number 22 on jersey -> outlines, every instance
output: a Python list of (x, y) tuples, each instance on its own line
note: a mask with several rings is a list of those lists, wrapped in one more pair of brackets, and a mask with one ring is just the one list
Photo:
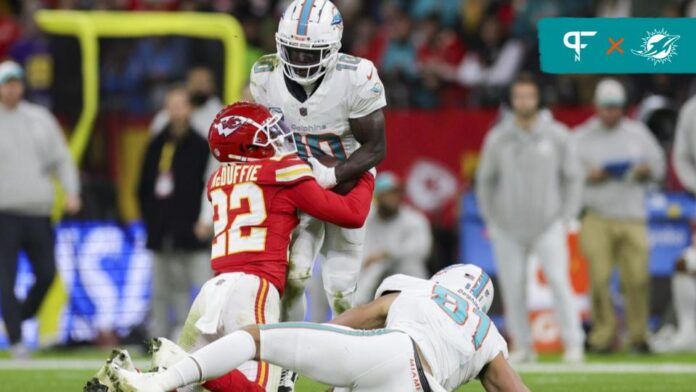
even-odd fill
[[(470, 320), (469, 303), (462, 297), (443, 286), (435, 285), (433, 288), (432, 298), (440, 308), (458, 324), (463, 326), (477, 320)], [(472, 342), (476, 350), (481, 347), (490, 327), (491, 321), (489, 317), (477, 308), (473, 312), (478, 319), (474, 333), (472, 336)]]
[[(266, 247), (267, 228), (260, 227), (265, 221), (267, 216), (263, 191), (256, 183), (241, 183), (233, 186), (232, 190), (228, 193), (221, 189), (215, 189), (210, 193), (212, 206), (216, 212), (214, 223), (215, 237), (212, 244), (211, 259), (238, 253), (247, 252), (264, 251)], [(243, 208), (243, 201), (247, 202), (249, 212), (230, 213)]]

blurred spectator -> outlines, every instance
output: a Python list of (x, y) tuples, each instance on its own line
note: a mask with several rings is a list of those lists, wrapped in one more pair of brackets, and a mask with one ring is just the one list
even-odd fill
[(664, 155), (654, 136), (642, 123), (624, 117), (626, 98), (624, 87), (615, 79), (604, 79), (598, 83), (595, 94), (596, 115), (577, 128), (577, 148), (586, 176), (586, 186), (582, 196), (585, 214), (582, 220), (581, 247), (590, 264), (592, 319), (592, 328), (588, 343), (591, 350), (602, 353), (611, 351), (616, 331), (615, 311), (610, 288), (610, 280), (614, 266), (618, 265), (620, 271), (621, 287), (624, 294), (624, 307), (632, 352), (643, 353), (650, 351), (646, 343), (649, 303), (648, 243), (646, 220), (645, 196), (649, 184), (663, 178), (665, 171)]
[(692, 233), (691, 244), (676, 261), (671, 283), (672, 299), (676, 317), (676, 328), (670, 324), (665, 324), (651, 339), (651, 348), (657, 352), (675, 352), (696, 351), (696, 240), (696, 235)]
[[(173, 336), (183, 324), (190, 304), (191, 289), (198, 289), (209, 277), (207, 246), (197, 237), (194, 230), (201, 208), (201, 196), (205, 182), (204, 178), (209, 155), (207, 142), (192, 127), (190, 120), (192, 110), (189, 95), (184, 87), (171, 89), (167, 94), (164, 104), (170, 121), (163, 131), (152, 139), (145, 153), (138, 192), (142, 214), (148, 235), (146, 247), (154, 252), (154, 284), (152, 301), (151, 336)], [(169, 322), (170, 306), (173, 313), (173, 322)]]
[(403, 203), (403, 189), (399, 179), (392, 172), (382, 172), (377, 177), (375, 187), (376, 204), (366, 223), (366, 237), (363, 252), (365, 256), (356, 294), (356, 303), (368, 303), (373, 299), (375, 290), (385, 275), (402, 274), (420, 278), (428, 278), (426, 260), (430, 252), (432, 243), (432, 236), (427, 218), (421, 213)]
[(676, 130), (676, 134), (673, 147), (673, 163), (678, 179), (689, 192), (696, 194), (696, 95), (683, 104), (679, 114)]
[(46, 107), (51, 107), (50, 96), (50, 89), (52, 85), (54, 74), (53, 63), (53, 59), (49, 50), (48, 42), (40, 32), (34, 19), (34, 15), (40, 8), (40, 2), (36, 0), (24, 1), (21, 17), (23, 32), (22, 36), (15, 41), (10, 48), (9, 53), (12, 58), (23, 66), (26, 71), (26, 95), (32, 101)]
[[(71, 157), (60, 127), (53, 115), (43, 108), (23, 100), (24, 88), (23, 71), (17, 63), (6, 61), (0, 64), (0, 150), (3, 158), (0, 162), (0, 177), (2, 181), (0, 188), (0, 293), (2, 314), (14, 356), (20, 358), (28, 356), (28, 352), (21, 342), (21, 321), (34, 317), (55, 277), (54, 234), (50, 219), (54, 198), (53, 178), (57, 177), (67, 196), (64, 210), (73, 215), (80, 210), (81, 203), (79, 192), (80, 187), (77, 169)], [(35, 282), (24, 302), (20, 303), (14, 293), (19, 254), (21, 250), (25, 251), (32, 266)]]
[(632, 0), (600, 0), (596, 2), (595, 13), (597, 17), (631, 17)]
[(12, 15), (0, 14), (0, 59), (6, 58), (8, 54), (8, 51), (15, 40), (21, 36), (21, 30), (16, 18)]
[(530, 362), (536, 360), (526, 300), (529, 257), (536, 254), (553, 294), (555, 308), (565, 348), (564, 359), (569, 362), (583, 361), (583, 334), (579, 312), (575, 305), (569, 277), (569, 256), (566, 226), (578, 213), (582, 180), (577, 159), (572, 147), (570, 135), (565, 127), (548, 116), (541, 116), (539, 112), (539, 87), (531, 78), (524, 75), (512, 84), (510, 97), (515, 116), (508, 116), (489, 133), (485, 140), (477, 176), (477, 199), (492, 241), (506, 319), (506, 329), (512, 337), (513, 349), (510, 355), (511, 361)]
[(461, 63), (455, 66), (445, 63), (435, 63), (430, 66), (446, 80), (455, 81), (467, 87), (480, 87), (471, 95), (474, 102), (484, 105), (497, 105), (507, 90), (507, 86), (513, 81), (522, 63), (524, 52), (524, 46), (519, 40), (506, 38), (499, 20), (494, 16), (490, 16), (484, 22), (481, 29), (481, 40), (469, 50)]
[(388, 100), (392, 106), (409, 106), (411, 98), (408, 90), (416, 83), (418, 76), (418, 70), (416, 60), (416, 50), (411, 40), (411, 34), (412, 22), (406, 13), (400, 10), (395, 10), (393, 15), (388, 22), (388, 30), (390, 34), (390, 39), (381, 60), (380, 69), (380, 73), (385, 81), (390, 87), (386, 91), (388, 95)]
[[(676, 333), (658, 345), (658, 351), (671, 351), (696, 350), (696, 240), (696, 234), (692, 234), (692, 241), (691, 245), (677, 262), (672, 279), (672, 294), (677, 323)], [(679, 114), (673, 152), (673, 161), (677, 176), (685, 188), (692, 193), (696, 193), (696, 95), (684, 104)], [(692, 232), (696, 229), (692, 223)]]
[(131, 105), (130, 111), (134, 113), (148, 113), (157, 102), (161, 102), (166, 90), (166, 85), (181, 79), (185, 76), (187, 64), (187, 55), (190, 41), (180, 37), (156, 37), (139, 40), (131, 57), (128, 64), (129, 73), (136, 79), (138, 87), (136, 91), (143, 91), (143, 107)]
[[(421, 34), (419, 38), (422, 42), (419, 46), (417, 53), (418, 64), (421, 71), (423, 91), (417, 95), (421, 100), (417, 101), (418, 106), (427, 107), (460, 106), (464, 100), (467, 91), (456, 83), (451, 83), (440, 78), (437, 67), (441, 66), (453, 68), (460, 64), (465, 53), (465, 48), (456, 31), (448, 28), (442, 29), (435, 19), (427, 19), (421, 23)], [(424, 102), (422, 98), (425, 94), (432, 95), (431, 102)]]
[[(198, 67), (188, 70), (186, 86), (193, 106), (193, 111), (191, 112), (190, 123), (195, 131), (207, 140), (209, 128), (217, 113), (221, 110), (223, 106), (222, 102), (216, 94), (215, 82), (213, 74), (211, 70), (205, 67)], [(150, 127), (151, 131), (156, 134), (162, 131), (170, 121), (167, 109), (164, 109), (157, 113)]]

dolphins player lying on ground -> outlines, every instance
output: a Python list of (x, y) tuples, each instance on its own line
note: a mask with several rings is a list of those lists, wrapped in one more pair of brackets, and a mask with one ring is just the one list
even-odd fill
[(493, 287), (488, 275), (477, 266), (460, 264), (442, 270), (427, 281), (398, 274), (387, 278), (378, 289), (375, 301), (345, 312), (330, 324), (286, 323), (248, 326), (222, 338), (178, 362), (168, 369), (157, 373), (137, 373), (113, 363), (106, 368), (118, 391), (164, 392), (222, 375), (250, 360), (266, 361), (284, 368), (291, 369), (323, 383), (356, 391), (402, 392), (407, 391), (451, 391), (474, 378), (479, 378), (487, 391), (527, 391), (526, 387), (507, 361), (507, 345), (486, 314), (493, 297)]

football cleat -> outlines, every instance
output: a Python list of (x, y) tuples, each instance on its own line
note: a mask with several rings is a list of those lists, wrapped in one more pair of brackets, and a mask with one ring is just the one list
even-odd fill
[[(83, 390), (87, 392), (113, 391), (111, 380), (108, 375), (107, 370), (108, 366), (112, 364), (116, 364), (121, 367), (133, 371), (137, 370), (127, 350), (122, 350), (114, 349), (111, 353), (104, 366), (102, 366), (91, 380), (87, 382)], [(98, 389), (101, 387), (106, 389)]]
[(86, 384), (83, 388), (83, 392), (109, 392), (109, 387), (106, 385), (101, 383), (97, 377), (94, 377), (86, 383)]
[(185, 350), (171, 340), (161, 337), (148, 340), (146, 343), (148, 347), (148, 351), (152, 357), (151, 360), (151, 369), (166, 369), (183, 359), (186, 358), (187, 354)]
[(278, 392), (294, 392), (295, 388), (295, 384), (298, 377), (297, 373), (289, 369), (282, 369), (279, 383)]
[(116, 392), (168, 392), (156, 383), (154, 376), (158, 373), (141, 373), (123, 368), (114, 363), (112, 363), (106, 366), (106, 372), (108, 375), (112, 385), (111, 391)]

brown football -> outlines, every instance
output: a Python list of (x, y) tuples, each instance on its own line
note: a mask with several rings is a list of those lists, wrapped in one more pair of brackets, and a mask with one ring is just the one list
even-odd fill
[[(334, 187), (331, 190), (339, 194), (344, 195), (348, 193), (356, 186), (358, 181), (357, 179), (344, 181), (339, 183)], [(329, 155), (322, 155), (316, 158), (319, 162), (328, 167), (333, 167), (337, 166), (341, 161), (336, 158)]]

